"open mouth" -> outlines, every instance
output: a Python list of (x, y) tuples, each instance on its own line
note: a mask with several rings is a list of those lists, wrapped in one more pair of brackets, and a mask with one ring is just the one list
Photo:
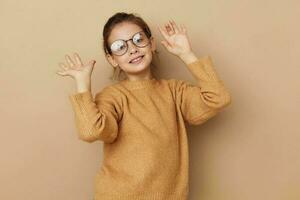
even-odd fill
[(130, 61), (129, 63), (134, 64), (140, 63), (142, 60), (144, 56), (143, 54), (142, 56), (140, 56)]

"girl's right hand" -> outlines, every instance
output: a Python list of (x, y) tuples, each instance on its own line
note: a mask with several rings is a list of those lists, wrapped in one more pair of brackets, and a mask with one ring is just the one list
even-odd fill
[(78, 53), (74, 53), (74, 56), (75, 60), (72, 60), (70, 56), (68, 54), (64, 56), (67, 62), (67, 66), (63, 63), (59, 63), (59, 67), (60, 66), (62, 70), (56, 72), (56, 74), (63, 76), (69, 76), (75, 80), (78, 81), (85, 81), (90, 80), (93, 69), (96, 62), (95, 60), (91, 60), (86, 64), (83, 63)]

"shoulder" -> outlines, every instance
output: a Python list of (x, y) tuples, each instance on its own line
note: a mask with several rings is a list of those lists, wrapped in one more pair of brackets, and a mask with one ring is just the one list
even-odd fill
[(168, 85), (169, 90), (174, 99), (180, 98), (183, 94), (184, 96), (185, 91), (189, 90), (193, 85), (192, 83), (186, 80), (173, 78), (169, 78), (171, 79), (165, 79), (164, 81), (166, 85)]
[(171, 79), (167, 79), (167, 81), (171, 89), (177, 90), (181, 88), (189, 86), (193, 86), (194, 84), (189, 81), (181, 79), (177, 79), (173, 78)]
[(100, 98), (106, 98), (113, 99), (117, 101), (121, 98), (120, 97), (121, 93), (120, 92), (117, 85), (119, 84), (116, 83), (114, 84), (108, 85), (103, 87), (101, 90), (96, 93), (95, 98), (96, 100)]

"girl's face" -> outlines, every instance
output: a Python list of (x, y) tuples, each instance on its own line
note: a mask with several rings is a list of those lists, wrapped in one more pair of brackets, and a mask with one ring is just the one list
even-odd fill
[[(113, 54), (111, 55), (107, 54), (108, 60), (113, 67), (119, 66), (126, 73), (129, 80), (138, 80), (152, 77), (151, 75), (150, 66), (152, 59), (152, 53), (156, 48), (153, 36), (150, 38), (142, 38), (145, 33), (135, 34), (143, 30), (137, 25), (129, 22), (124, 22), (115, 26), (112, 31), (108, 39), (108, 43), (110, 47), (115, 41), (121, 39), (127, 41), (127, 50), (123, 55), (117, 55)], [(121, 46), (122, 43), (114, 43), (113, 48), (115, 50), (122, 49), (126, 49), (124, 46)], [(137, 44), (142, 44), (143, 43), (138, 41), (149, 40), (149, 44), (145, 46), (146, 45), (140, 45), (144, 47), (139, 47), (134, 44), (133, 41), (134, 40)], [(132, 63), (132, 59), (142, 56), (141, 60)], [(133, 40), (129, 40), (129, 39), (133, 39)]]

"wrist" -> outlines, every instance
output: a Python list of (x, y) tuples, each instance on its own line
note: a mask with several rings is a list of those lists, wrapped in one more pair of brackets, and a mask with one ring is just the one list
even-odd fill
[(82, 92), (91, 91), (91, 81), (89, 80), (77, 80), (76, 83), (77, 92)]
[(188, 65), (189, 64), (196, 61), (198, 59), (195, 54), (191, 51), (191, 52), (184, 53), (180, 55), (179, 56), (182, 61), (186, 64)]

